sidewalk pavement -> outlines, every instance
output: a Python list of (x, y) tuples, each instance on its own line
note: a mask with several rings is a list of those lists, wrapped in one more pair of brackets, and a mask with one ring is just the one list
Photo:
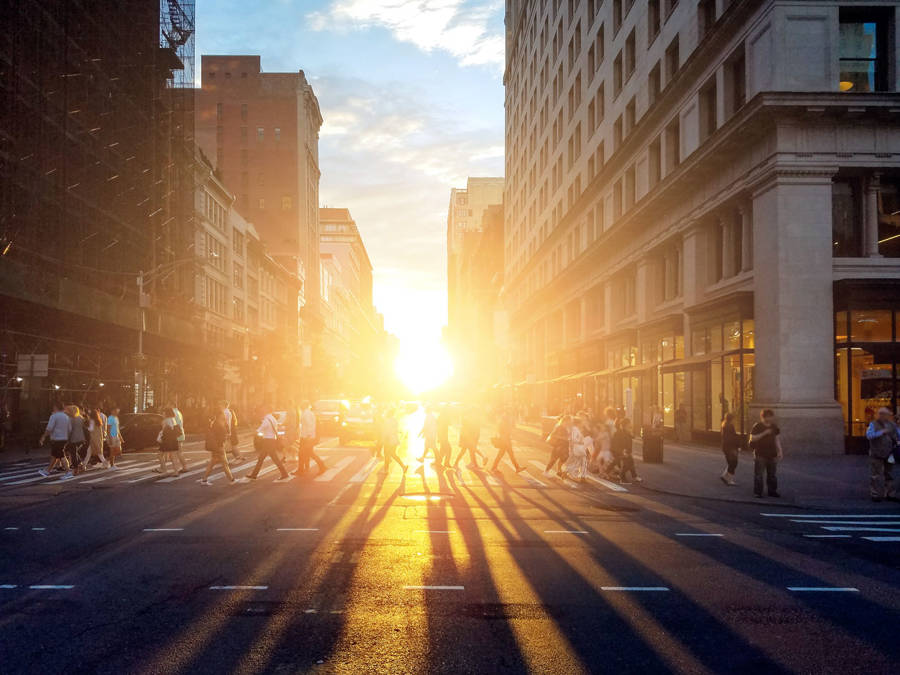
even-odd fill
[[(664, 460), (662, 464), (643, 464), (641, 440), (635, 438), (635, 452), (638, 471), (644, 482), (628, 487), (634, 492), (646, 491), (704, 499), (775, 506), (841, 511), (845, 510), (877, 508), (889, 512), (900, 511), (900, 505), (890, 502), (872, 503), (868, 493), (869, 471), (868, 456), (842, 455), (818, 456), (807, 454), (792, 454), (788, 448), (778, 470), (780, 499), (753, 497), (753, 458), (751, 452), (741, 452), (736, 475), (737, 486), (728, 487), (719, 478), (726, 465), (721, 451), (715, 447), (679, 443), (666, 440), (664, 446)], [(542, 444), (544, 437), (539, 426), (519, 424), (517, 434), (521, 442)], [(896, 472), (900, 480), (900, 466)]]

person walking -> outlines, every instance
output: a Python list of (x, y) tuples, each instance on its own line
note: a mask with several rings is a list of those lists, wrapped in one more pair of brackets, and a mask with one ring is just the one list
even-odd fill
[(174, 410), (170, 406), (164, 410), (160, 433), (157, 438), (159, 446), (159, 467), (152, 470), (161, 474), (168, 475), (167, 466), (167, 462), (171, 463), (172, 467), (172, 474), (177, 475), (177, 471), (174, 456), (178, 449), (178, 437), (182, 431), (178, 427)]
[(878, 410), (876, 419), (869, 423), (866, 433), (869, 447), (870, 469), (870, 495), (873, 502), (879, 502), (885, 499), (891, 501), (900, 501), (895, 495), (892, 474), (892, 465), (893, 454), (896, 448), (900, 443), (900, 430), (893, 420), (891, 411), (887, 407), (883, 407)]
[(734, 413), (727, 413), (721, 424), (721, 448), (726, 460), (726, 467), (720, 477), (722, 482), (729, 486), (735, 486), (735, 474), (738, 463), (739, 453), (741, 445), (741, 437), (736, 431), (734, 423)]
[(436, 423), (439, 451), (439, 456), (436, 465), (448, 470), (451, 469), (452, 455), (452, 448), (449, 437), (449, 430), (451, 417), (449, 407), (444, 405), (439, 412)]
[(525, 467), (521, 466), (518, 462), (513, 451), (512, 436), (515, 426), (513, 416), (510, 410), (506, 409), (501, 414), (498, 424), (497, 431), (497, 435), (492, 441), (498, 451), (495, 457), (490, 470), (494, 473), (500, 472), (498, 466), (501, 459), (506, 454), (513, 464), (516, 473), (523, 471)]
[(551, 446), (551, 452), (549, 461), (544, 471), (545, 475), (550, 475), (555, 464), (557, 475), (561, 476), (563, 463), (568, 459), (570, 449), (572, 418), (570, 415), (563, 415), (557, 422), (555, 426), (548, 436), (546, 440)]
[(58, 465), (62, 465), (66, 472), (64, 478), (72, 477), (71, 469), (65, 452), (70, 436), (72, 424), (71, 418), (64, 411), (61, 402), (54, 402), (53, 409), (44, 432), (40, 438), (39, 445), (43, 446), (45, 442), (49, 437), (51, 459), (48, 468), (39, 470), (40, 476), (49, 477), (51, 473)]
[(177, 441), (173, 455), (177, 458), (181, 468), (178, 470), (178, 474), (184, 473), (188, 470), (188, 466), (182, 450), (182, 445), (186, 439), (186, 435), (184, 429), (184, 419), (182, 413), (173, 402), (169, 407), (173, 412), (178, 432)]
[(212, 471), (217, 465), (221, 465), (231, 485), (236, 482), (230, 468), (225, 451), (225, 442), (229, 435), (229, 431), (224, 409), (219, 409), (206, 434), (206, 448), (211, 454), (205, 472), (198, 482), (202, 485), (211, 485), (209, 478)]
[(777, 465), (783, 456), (779, 427), (775, 424), (774, 413), (771, 409), (764, 409), (760, 415), (760, 421), (754, 424), (750, 432), (750, 445), (754, 452), (754, 494), (758, 499), (763, 497), (763, 487), (764, 477), (768, 496), (778, 498)]
[(300, 412), (294, 399), (290, 399), (285, 412), (284, 426), (285, 430), (285, 442), (286, 446), (285, 457), (290, 456), (299, 455), (300, 427)]
[(328, 467), (315, 451), (315, 447), (318, 441), (316, 418), (309, 401), (303, 401), (301, 405), (302, 411), (300, 417), (300, 438), (298, 454), (298, 466), (293, 475), (298, 475), (307, 471), (311, 460), (316, 462), (319, 469), (319, 474), (323, 473)]
[(570, 479), (584, 482), (587, 468), (587, 455), (586, 426), (584, 420), (579, 420), (572, 424), (570, 432), (570, 449), (569, 456), (563, 470), (563, 476)]
[(422, 429), (417, 435), (424, 440), (423, 447), (423, 452), (422, 456), (418, 458), (418, 462), (424, 462), (430, 450), (434, 455), (436, 464), (440, 464), (440, 459), (438, 453), (437, 432), (437, 418), (435, 417), (433, 408), (430, 406), (427, 407)]
[(477, 460), (478, 448), (478, 444), (480, 437), (480, 425), (475, 410), (470, 407), (463, 415), (460, 427), (460, 435), (459, 439), (460, 451), (454, 464), (454, 468), (458, 468), (460, 461), (467, 451), (470, 457), (470, 462), (467, 466), (471, 469), (479, 469)]
[(400, 439), (399, 428), (396, 411), (392, 409), (386, 412), (384, 420), (384, 466), (382, 470), (385, 474), (389, 472), (391, 460), (396, 461), (401, 467), (404, 474), (408, 471), (408, 466), (401, 460), (397, 454), (397, 450), (400, 444)]
[(107, 419), (107, 439), (109, 451), (108, 458), (109, 464), (109, 468), (114, 470), (118, 469), (116, 462), (118, 458), (122, 454), (123, 442), (123, 438), (121, 434), (119, 416), (119, 407), (113, 406)]
[(263, 417), (259, 426), (256, 431), (256, 437), (258, 458), (254, 469), (241, 481), (256, 480), (266, 457), (269, 457), (280, 471), (280, 477), (274, 482), (284, 482), (291, 480), (291, 476), (287, 471), (283, 463), (280, 453), (280, 440), (278, 436), (278, 426), (277, 421), (269, 408), (265, 408)]
[(89, 439), (83, 465), (84, 470), (90, 469), (92, 457), (97, 456), (103, 468), (108, 468), (108, 463), (103, 453), (105, 432), (104, 425), (98, 409), (94, 408), (88, 414), (87, 425)]
[(71, 404), (66, 407), (66, 413), (69, 415), (71, 423), (69, 441), (66, 447), (66, 451), (71, 469), (72, 475), (78, 475), (82, 469), (82, 462), (81, 458), (82, 450), (86, 452), (87, 440), (87, 428), (85, 420), (78, 406), (74, 404)]
[(238, 450), (239, 439), (237, 430), (238, 424), (236, 413), (230, 408), (230, 404), (228, 400), (223, 400), (218, 404), (224, 416), (226, 427), (228, 430), (228, 436), (226, 443), (234, 461), (236, 462), (243, 461), (244, 458)]
[(381, 405), (375, 407), (373, 416), (374, 438), (374, 442), (371, 450), (373, 458), (382, 458), (384, 439), (384, 411)]

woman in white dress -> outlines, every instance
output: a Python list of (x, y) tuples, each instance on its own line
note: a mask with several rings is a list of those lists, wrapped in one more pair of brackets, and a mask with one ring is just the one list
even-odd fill
[(588, 457), (588, 451), (585, 436), (585, 424), (583, 420), (579, 420), (572, 426), (570, 434), (570, 445), (571, 451), (564, 472), (565, 476), (571, 479), (584, 482), (587, 469)]

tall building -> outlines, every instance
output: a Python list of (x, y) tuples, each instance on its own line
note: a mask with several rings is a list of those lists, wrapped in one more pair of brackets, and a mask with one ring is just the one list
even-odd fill
[(333, 339), (326, 340), (326, 346), (335, 361), (342, 364), (338, 380), (340, 389), (349, 393), (368, 394), (372, 392), (372, 374), (378, 371), (377, 364), (382, 358), (382, 336), (383, 328), (373, 305), (373, 269), (364, 243), (356, 223), (347, 208), (321, 208), (320, 213), (320, 247), (323, 265), (327, 266), (329, 283), (329, 309), (336, 313), (326, 318), (326, 327), (334, 334)]
[(466, 189), (452, 188), (448, 207), (447, 232), (448, 320), (448, 329), (446, 333), (452, 349), (459, 359), (461, 345), (458, 343), (466, 331), (467, 322), (471, 321), (471, 316), (467, 314), (468, 307), (459, 287), (460, 271), (462, 265), (465, 236), (466, 232), (480, 232), (483, 227), (483, 219), (488, 206), (503, 204), (504, 181), (503, 177), (468, 177)]
[(321, 327), (320, 299), (318, 197), (319, 191), (318, 136), (322, 121), (317, 98), (303, 72), (283, 73), (262, 72), (259, 55), (210, 56), (201, 56), (201, 88), (197, 94), (196, 136), (207, 156), (213, 157), (224, 182), (237, 194), (236, 208), (254, 224), (271, 255), (296, 272), (303, 281), (302, 311), (304, 338), (309, 343)]
[[(104, 2), (101, 11), (93, 4), (48, 0), (5, 4), (0, 49), (0, 396), (28, 432), (29, 419), (46, 414), (51, 398), (79, 401), (109, 398), (126, 409), (143, 406), (164, 394), (166, 374), (177, 367), (191, 336), (192, 279), (188, 267), (193, 228), (193, 70), (194, 2), (181, 0)], [(139, 271), (144, 270), (145, 296), (138, 298)]]
[(712, 440), (725, 413), (735, 413), (738, 429), (746, 433), (762, 407), (776, 410), (788, 449), (827, 453), (860, 446), (867, 422), (879, 406), (897, 406), (900, 352), (900, 137), (897, 3), (643, 0), (544, 2), (513, 0), (507, 4), (506, 96), (505, 299), (510, 315), (512, 373), (519, 398), (553, 410), (580, 394), (593, 406), (616, 403), (645, 424), (653, 404), (662, 408), (666, 426), (672, 429), (679, 408), (688, 416), (685, 431), (696, 440)]

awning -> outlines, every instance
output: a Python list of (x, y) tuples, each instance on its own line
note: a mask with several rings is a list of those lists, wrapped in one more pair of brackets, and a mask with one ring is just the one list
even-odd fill
[(661, 365), (661, 370), (666, 373), (684, 370), (695, 370), (701, 368), (714, 359), (719, 358), (723, 356), (739, 354), (740, 350), (726, 351), (693, 356), (674, 361), (666, 362)]

